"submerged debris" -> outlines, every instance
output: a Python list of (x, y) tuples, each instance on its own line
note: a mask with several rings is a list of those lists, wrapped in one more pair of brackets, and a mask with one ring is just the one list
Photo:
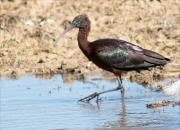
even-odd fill
[(164, 106), (168, 106), (171, 102), (172, 101), (164, 100), (163, 101), (155, 102), (156, 103), (146, 104), (147, 109), (148, 108), (156, 108)]
[(180, 101), (178, 102), (176, 102), (172, 105), (175, 106), (177, 105), (180, 106)]
[(172, 104), (172, 106), (180, 105), (180, 101), (174, 102), (176, 101), (163, 100), (161, 101), (155, 102), (150, 104), (146, 104), (146, 107), (152, 109), (161, 107), (168, 106), (171, 104)]

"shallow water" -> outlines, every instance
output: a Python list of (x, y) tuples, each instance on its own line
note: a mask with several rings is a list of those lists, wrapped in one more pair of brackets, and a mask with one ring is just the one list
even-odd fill
[(63, 129), (104, 129), (108, 128), (115, 129), (128, 129), (132, 128), (143, 129), (147, 128), (156, 129), (176, 129), (180, 128), (180, 124), (179, 120), (180, 110), (179, 106), (172, 107), (172, 105), (152, 110), (146, 108), (146, 104), (165, 99), (176, 100), (176, 97), (169, 97), (160, 92), (156, 92), (150, 89), (146, 89), (141, 85), (123, 80), (123, 84), (125, 88), (125, 98), (123, 101), (121, 98), (120, 92), (113, 92), (108, 94), (102, 95), (102, 103), (96, 104), (94, 100), (90, 104), (78, 103), (77, 100), (96, 91), (106, 90), (117, 86), (117, 82), (114, 80), (92, 80), (100, 75), (90, 78), (84, 81), (74, 81), (70, 83), (64, 83), (61, 75), (57, 75), (50, 79), (42, 79), (32, 76), (24, 76), (16, 80), (5, 78), (1, 78), (0, 81), (1, 98), (0, 125), (1, 130), (40, 130)]

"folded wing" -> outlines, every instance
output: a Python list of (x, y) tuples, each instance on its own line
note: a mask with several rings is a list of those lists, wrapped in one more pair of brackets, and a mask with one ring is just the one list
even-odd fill
[(112, 39), (102, 39), (97, 41), (96, 41), (92, 44), (94, 47), (95, 57), (103, 63), (111, 67), (113, 67), (117, 69), (129, 71), (130, 70), (137, 70), (146, 69), (150, 67), (159, 66), (163, 66), (170, 60), (155, 52), (141, 48), (141, 47), (134, 45), (125, 41)]

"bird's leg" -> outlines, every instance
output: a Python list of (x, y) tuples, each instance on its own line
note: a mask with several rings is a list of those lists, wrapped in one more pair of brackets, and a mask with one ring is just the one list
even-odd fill
[(97, 98), (96, 102), (100, 101), (99, 100), (99, 96), (102, 94), (114, 91), (121, 90), (121, 94), (123, 98), (124, 96), (124, 89), (122, 85), (122, 81), (121, 77), (122, 76), (118, 77), (118, 87), (113, 89), (103, 91), (98, 93), (99, 92), (96, 92), (92, 94), (90, 94), (90, 95), (79, 100), (80, 101), (84, 102), (88, 102), (93, 99), (96, 98)]
[(121, 75), (117, 77), (119, 78), (117, 79), (118, 81), (118, 86), (121, 92), (121, 95), (123, 99), (124, 97), (124, 90), (125, 92), (123, 85), (122, 84), (122, 80)]

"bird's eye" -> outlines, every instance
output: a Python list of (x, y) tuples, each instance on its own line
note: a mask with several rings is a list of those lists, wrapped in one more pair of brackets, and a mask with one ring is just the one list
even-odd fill
[(72, 22), (70, 21), (67, 22), (70, 24), (72, 24)]

